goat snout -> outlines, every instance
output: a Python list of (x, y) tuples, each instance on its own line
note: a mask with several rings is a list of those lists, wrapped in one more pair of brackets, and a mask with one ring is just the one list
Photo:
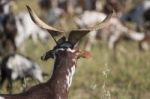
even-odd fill
[(46, 61), (50, 58), (54, 58), (54, 52), (51, 50), (45, 53), (41, 56), (41, 60)]
[(46, 57), (46, 53), (41, 56), (41, 60), (45, 61), (49, 59), (47, 58)]

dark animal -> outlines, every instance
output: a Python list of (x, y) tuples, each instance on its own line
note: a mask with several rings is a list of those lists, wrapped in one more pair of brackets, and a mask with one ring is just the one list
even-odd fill
[(147, 29), (145, 30), (149, 30), (150, 28), (150, 7), (149, 9), (145, 11), (143, 15), (144, 19), (144, 24), (145, 22), (144, 27)]
[(145, 0), (143, 1), (142, 2), (142, 3), (136, 6), (128, 12), (123, 14), (121, 18), (122, 20), (129, 21), (136, 23), (137, 29), (141, 31), (142, 31), (146, 28), (144, 27), (147, 20), (148, 19), (150, 18), (148, 18), (149, 14), (148, 15), (149, 11), (148, 11), (150, 8), (150, 1), (149, 0)]
[(103, 8), (103, 12), (107, 14), (108, 13), (113, 9), (115, 10), (116, 14), (120, 17), (122, 13), (129, 9), (131, 4), (131, 0), (106, 0), (106, 1)]
[[(55, 40), (54, 36), (52, 36), (56, 43), (56, 46), (51, 50), (50, 50), (43, 55), (41, 59), (46, 60), (50, 58), (53, 58), (55, 62), (54, 61), (54, 66), (53, 73), (51, 77), (46, 83), (40, 84), (31, 88), (27, 91), (26, 92), (14, 95), (4, 95), (0, 94), (1, 99), (68, 99), (68, 95), (70, 86), (71, 86), (72, 78), (75, 72), (77, 59), (78, 59), (81, 57), (85, 58), (89, 57), (90, 53), (83, 50), (77, 49), (76, 50), (75, 46), (77, 42), (89, 32), (96, 29), (101, 28), (106, 25), (107, 22), (110, 18), (112, 14), (112, 12), (110, 15), (106, 17), (106, 18), (102, 23), (88, 29), (74, 30), (70, 31), (70, 33), (68, 39), (68, 41), (65, 36), (64, 36), (57, 41)], [(64, 33), (64, 31), (61, 31), (50, 26), (42, 22), (36, 15), (29, 7), (27, 7), (31, 16), (32, 20), (41, 27), (44, 28), (50, 32), (50, 34), (53, 33)]]
[[(1, 46), (1, 50), (5, 50), (9, 53), (15, 52), (16, 48), (15, 42), (15, 38), (17, 33), (16, 28), (15, 18), (13, 12), (13, 8), (15, 5), (14, 1), (12, 0), (0, 0), (0, 31), (1, 35), (0, 35), (2, 39), (0, 41)], [(0, 53), (4, 53), (2, 52), (0, 51)]]
[(15, 38), (17, 34), (17, 30), (16, 25), (15, 16), (11, 13), (6, 15), (5, 16), (2, 22), (3, 28), (3, 33), (5, 34), (6, 38), (6, 39), (11, 41), (14, 47), (14, 50), (16, 50)]

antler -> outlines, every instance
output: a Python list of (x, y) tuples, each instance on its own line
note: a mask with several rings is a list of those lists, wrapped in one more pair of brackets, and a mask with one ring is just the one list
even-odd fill
[(51, 35), (55, 41), (57, 43), (54, 37), (54, 36), (64, 33), (64, 31), (59, 30), (55, 28), (48, 25), (41, 20), (31, 8), (27, 5), (26, 7), (27, 7), (29, 13), (31, 18), (35, 24), (36, 24), (40, 27), (47, 30)]

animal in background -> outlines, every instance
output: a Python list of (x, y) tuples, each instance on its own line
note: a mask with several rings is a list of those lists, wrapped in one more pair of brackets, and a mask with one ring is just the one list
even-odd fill
[(149, 15), (148, 16), (149, 11), (148, 11), (150, 8), (150, 1), (148, 0), (143, 0), (142, 3), (136, 6), (128, 12), (127, 12), (122, 15), (121, 20), (130, 21), (136, 23), (137, 27), (138, 30), (142, 31), (142, 30), (146, 28), (144, 27), (146, 22), (147, 22), (147, 18)]
[(48, 33), (46, 33), (48, 32), (44, 30), (35, 25), (30, 18), (29, 14), (27, 12), (23, 12), (19, 13), (19, 14), (15, 16), (16, 22), (16, 26), (18, 34), (17, 35), (15, 39), (15, 42), (18, 49), (23, 43), (24, 45), (25, 41), (31, 37), (32, 38), (34, 43), (37, 43), (38, 41), (39, 40), (45, 43), (48, 41), (49, 37)]
[(7, 81), (8, 79), (7, 90), (8, 88), (10, 92), (12, 91), (13, 83), (14, 80), (20, 80), (22, 84), (25, 85), (25, 86), (23, 86), (25, 89), (26, 85), (25, 84), (24, 80), (28, 77), (32, 78), (40, 82), (41, 84), (44, 80), (43, 79), (42, 71), (39, 65), (27, 57), (24, 56), (20, 54), (14, 53), (16, 54), (11, 54), (7, 56), (2, 59), (0, 68), (1, 74), (0, 86), (2, 87), (6, 79)]
[[(88, 36), (87, 39), (87, 41), (85, 45), (85, 49), (87, 50), (91, 50), (92, 45), (95, 43), (97, 38), (100, 38), (105, 41), (109, 43), (108, 44), (109, 49), (115, 50), (119, 41), (123, 38), (129, 38), (131, 40), (138, 42), (139, 44), (140, 49), (144, 50), (148, 50), (148, 40), (144, 40), (144, 39), (149, 37), (149, 36), (142, 32), (138, 32), (131, 29), (130, 29), (123, 24), (118, 18), (114, 16), (108, 22), (107, 21), (108, 25), (101, 29), (97, 31), (91, 31)], [(94, 11), (86, 11), (79, 17), (77, 17), (74, 19), (77, 25), (81, 28), (85, 28), (90, 26), (91, 25), (95, 24), (99, 21), (103, 20), (106, 16), (106, 14)]]
[(96, 30), (100, 28), (103, 28), (106, 24), (107, 26), (107, 21), (111, 18), (112, 14), (112, 13), (108, 16), (101, 22), (95, 26), (90, 28), (90, 27), (86, 29), (72, 30), (70, 32), (68, 39), (64, 36), (63, 36), (58, 40), (55, 39), (53, 35), (56, 33), (62, 34), (65, 31), (61, 31), (46, 24), (37, 17), (37, 16), (28, 5), (27, 7), (33, 21), (42, 28), (44, 28), (49, 31), (49, 32), (55, 41), (56, 42), (56, 46), (54, 46), (54, 48), (45, 53), (41, 58), (43, 59), (41, 60), (46, 60), (50, 58), (54, 59), (54, 66), (53, 73), (50, 79), (45, 83), (37, 85), (31, 88), (27, 91), (23, 93), (12, 95), (6, 94), (4, 95), (0, 94), (1, 99), (2, 98), (9, 99), (68, 99), (69, 88), (70, 88), (72, 81), (73, 76), (75, 72), (77, 59), (81, 58), (88, 58), (90, 55), (90, 53), (84, 50), (78, 49), (76, 47), (77, 42), (88, 33), (91, 31)]

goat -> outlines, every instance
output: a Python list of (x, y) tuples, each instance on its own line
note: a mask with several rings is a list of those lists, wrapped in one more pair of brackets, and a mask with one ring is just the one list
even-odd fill
[(42, 11), (41, 13), (41, 17), (44, 17), (42, 18), (48, 22), (48, 24), (52, 25), (56, 24), (60, 21), (60, 17), (63, 16), (64, 12), (63, 10), (57, 7), (55, 3), (58, 1), (56, 0), (51, 1), (53, 0), (40, 0), (39, 2), (39, 6)]
[(12, 11), (13, 11), (13, 8), (15, 5), (14, 1), (10, 0), (1, 0), (0, 3), (0, 28), (1, 36), (2, 38), (0, 42), (3, 49), (7, 50), (9, 54), (11, 51), (14, 52), (16, 51), (16, 47), (15, 42), (14, 40), (17, 33), (16, 32), (15, 22), (14, 15)]
[(17, 32), (18, 34), (16, 35), (15, 42), (18, 49), (25, 41), (27, 39), (30, 37), (32, 37), (34, 43), (37, 43), (39, 37), (40, 41), (44, 42), (44, 43), (48, 41), (49, 37), (48, 33), (34, 24), (30, 18), (29, 14), (27, 12), (23, 12), (21, 13), (20, 13), (16, 16), (15, 17)]
[(11, 13), (4, 16), (4, 18), (2, 22), (3, 29), (2, 33), (6, 36), (6, 39), (10, 40), (12, 42), (12, 46), (13, 45), (15, 50), (21, 46), (23, 43), (24, 45), (25, 40), (26, 40), (30, 37), (32, 38), (34, 43), (37, 43), (38, 41), (38, 39), (44, 43), (48, 41), (49, 37), (48, 33), (34, 24), (31, 20), (29, 14), (27, 12), (23, 12), (17, 15), (11, 14)]
[[(108, 16), (107, 16), (105, 20), (95, 26), (88, 29), (71, 30), (68, 39), (68, 41), (65, 36), (61, 37), (57, 42), (53, 35), (51, 35), (55, 41), (56, 42), (56, 46), (51, 50), (50, 50), (44, 54), (41, 58), (44, 60), (46, 60), (50, 58), (53, 58), (55, 61), (54, 66), (53, 73), (51, 77), (46, 83), (40, 84), (31, 88), (27, 91), (23, 93), (14, 95), (1, 95), (0, 93), (0, 97), (6, 99), (68, 99), (69, 88), (70, 88), (72, 82), (72, 78), (75, 72), (77, 59), (81, 58), (79, 57), (87, 58), (90, 56), (89, 52), (75, 48), (78, 41), (83, 37), (90, 31), (97, 29), (102, 28), (106, 25), (107, 25), (107, 21), (111, 18), (112, 14), (112, 13)], [(44, 28), (50, 32), (50, 34), (53, 33), (57, 33), (62, 34), (65, 32), (60, 30), (59, 30), (50, 26), (46, 24), (38, 18), (34, 12), (33, 12), (29, 6), (27, 6), (28, 9), (32, 19), (36, 24), (43, 28)]]
[[(85, 49), (87, 50), (91, 50), (92, 43), (93, 45), (95, 42), (96, 37), (98, 36), (104, 40), (108, 42), (108, 47), (111, 49), (115, 50), (116, 47), (119, 40), (123, 37), (127, 37), (132, 40), (134, 41), (138, 41), (139, 42), (139, 46), (141, 46), (140, 48), (143, 50), (147, 50), (148, 48), (149, 47), (144, 47), (142, 42), (143, 42), (144, 39), (147, 38), (145, 33), (136, 32), (136, 31), (129, 29), (127, 28), (129, 27), (124, 26), (121, 21), (117, 18), (116, 17), (112, 17), (109, 21), (107, 26), (102, 29), (98, 31), (92, 31), (88, 36), (88, 40), (85, 45)], [(78, 26), (84, 28), (82, 27), (87, 27), (91, 24), (96, 24), (98, 20), (99, 21), (103, 20), (106, 16), (104, 13), (101, 13), (93, 11), (86, 11), (79, 17), (81, 18), (75, 18), (75, 21)], [(146, 42), (148, 41), (145, 41), (145, 45), (147, 45)], [(89, 21), (89, 17), (90, 15), (90, 19)]]
[(77, 8), (82, 8), (79, 10), (83, 11), (92, 10), (96, 10), (96, 4), (98, 0), (52, 0), (54, 1), (50, 0), (40, 0), (39, 4), (42, 9), (42, 10), (46, 11), (44, 10), (49, 10), (51, 8), (59, 8), (65, 12), (70, 14), (74, 14), (72, 13), (77, 12)]
[(14, 45), (13, 45), (12, 41), (8, 39), (4, 36), (2, 38), (1, 36), (0, 43), (0, 56), (2, 57), (7, 55), (11, 53), (14, 53), (15, 51)]
[(136, 6), (136, 7), (132, 9), (128, 12), (122, 15), (121, 19), (124, 20), (130, 21), (136, 23), (137, 27), (137, 29), (142, 30), (140, 29), (145, 28), (142, 26), (145, 26), (145, 21), (144, 17), (145, 19), (144, 15), (147, 10), (150, 9), (150, 1), (149, 0), (145, 0), (140, 4)]
[(9, 90), (11, 93), (12, 89), (12, 81), (17, 80), (21, 80), (22, 82), (22, 84), (24, 84), (24, 80), (26, 77), (30, 77), (35, 79), (39, 81), (39, 82), (43, 82), (42, 70), (41, 70), (39, 65), (38, 64), (34, 62), (30, 59), (29, 58), (24, 56), (20, 54), (14, 53), (16, 54), (12, 54), (8, 55), (2, 59), (0, 71), (1, 71), (1, 77), (0, 86), (3, 86), (5, 80), (8, 80), (9, 84), (6, 86), (11, 90)]
[(144, 19), (144, 28), (147, 30), (149, 30), (150, 26), (150, 7), (149, 9), (145, 11), (143, 15)]
[(92, 11), (97, 10), (97, 5), (98, 3), (100, 7), (100, 2), (97, 1), (99, 0), (69, 0), (68, 5), (68, 10), (72, 9), (73, 10), (75, 11), (73, 12), (80, 13), (80, 9), (82, 12), (87, 11)]
[[(11, 40), (13, 44), (15, 49), (20, 47), (25, 41), (27, 39), (30, 37), (32, 37), (34, 43), (38, 43), (37, 42), (39, 38), (43, 43), (44, 41), (44, 43), (48, 41), (49, 37), (48, 33), (35, 25), (31, 20), (29, 14), (26, 12), (22, 12), (17, 15), (13, 15), (15, 14), (13, 12), (9, 12), (9, 13), (3, 15), (3, 16), (0, 20), (0, 24), (2, 25), (2, 29), (1, 29), (4, 34), (6, 34), (6, 37)], [(41, 32), (43, 33), (38, 33)]]
[[(8, 54), (11, 53), (15, 52), (16, 50), (15, 38), (17, 34), (16, 28), (15, 24), (16, 26), (14, 15), (12, 13), (4, 15), (3, 21), (2, 19), (1, 21), (3, 22), (0, 23), (2, 26), (0, 33), (1, 31), (1, 38), (0, 42), (1, 44), (1, 48), (7, 51)], [(4, 54), (2, 56), (5, 54), (2, 52), (0, 52), (0, 53)]]
[(103, 8), (103, 12), (107, 14), (108, 12), (109, 14), (109, 10), (110, 12), (113, 8), (114, 9), (117, 15), (120, 16), (122, 13), (123, 12), (128, 9), (129, 6), (130, 8), (131, 0), (106, 0), (106, 1)]
[(3, 27), (4, 27), (4, 31), (2, 32), (6, 35), (6, 39), (10, 40), (13, 44), (15, 50), (16, 50), (15, 37), (16, 39), (17, 32), (15, 18), (13, 14), (11, 13), (6, 15), (5, 16), (5, 17), (2, 23)]
[(87, 11), (88, 9), (88, 11), (92, 10), (96, 10), (96, 1), (98, 0), (78, 0), (78, 3), (81, 7), (83, 11)]
[(17, 6), (16, 5), (14, 0), (0, 0), (0, 13), (3, 14), (7, 14), (12, 13), (13, 9)]

